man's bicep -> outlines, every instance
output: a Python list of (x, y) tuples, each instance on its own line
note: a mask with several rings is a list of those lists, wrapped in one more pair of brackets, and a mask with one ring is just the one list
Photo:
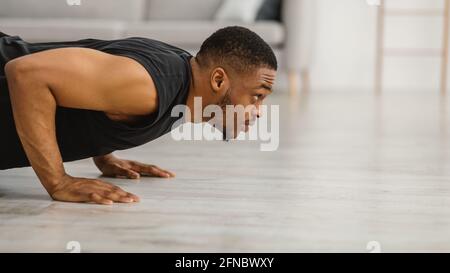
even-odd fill
[(127, 114), (146, 114), (152, 112), (152, 106), (150, 102), (155, 102), (154, 97), (156, 93), (152, 79), (143, 67), (135, 61), (128, 58), (117, 56), (86, 48), (63, 48), (39, 52), (23, 57), (21, 61), (34, 68), (37, 79), (44, 81), (52, 92), (58, 105), (64, 107), (86, 109)]

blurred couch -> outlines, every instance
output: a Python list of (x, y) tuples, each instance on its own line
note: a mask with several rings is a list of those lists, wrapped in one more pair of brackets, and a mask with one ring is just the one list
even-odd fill
[[(217, 29), (230, 25), (241, 25), (249, 28), (257, 33), (270, 44), (275, 51), (280, 63), (280, 72), (287, 76), (287, 88), (293, 92), (299, 91), (301, 82), (306, 83), (312, 47), (311, 43), (313, 31), (312, 9), (314, 0), (282, 0), (281, 21), (257, 21), (250, 23), (219, 21), (214, 20), (214, 16), (224, 0), (69, 0), (0, 0), (0, 31), (12, 35), (18, 35), (29, 42), (62, 41), (76, 40), (85, 38), (114, 39), (133, 36), (146, 37), (163, 41), (181, 47), (195, 54), (204, 40)], [(76, 3), (80, 1), (80, 5), (68, 5)]]

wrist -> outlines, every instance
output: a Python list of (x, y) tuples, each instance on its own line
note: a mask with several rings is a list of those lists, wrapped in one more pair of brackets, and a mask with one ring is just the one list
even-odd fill
[(117, 159), (112, 153), (109, 154), (97, 156), (94, 156), (93, 158), (96, 164), (97, 162), (100, 163), (104, 163), (112, 160)]
[(47, 180), (41, 184), (45, 185), (44, 186), (44, 187), (50, 195), (51, 196), (56, 192), (64, 185), (66, 181), (70, 180), (71, 176), (65, 173), (61, 175), (50, 180)]
[(109, 154), (104, 155), (100, 156), (97, 156), (93, 157), (94, 162), (98, 165), (96, 166), (101, 165), (107, 163), (116, 159), (118, 159), (111, 153)]

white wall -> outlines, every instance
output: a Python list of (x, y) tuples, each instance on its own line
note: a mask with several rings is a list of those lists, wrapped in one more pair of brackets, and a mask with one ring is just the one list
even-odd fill
[[(376, 39), (376, 8), (367, 5), (366, 0), (317, 0), (315, 23), (316, 31), (311, 69), (311, 85), (314, 90), (326, 90), (369, 89), (373, 88), (374, 82), (375, 51)], [(387, 90), (397, 89), (406, 90), (416, 89), (421, 90), (438, 90), (439, 84), (440, 58), (436, 57), (386, 57), (385, 62), (384, 85)], [(386, 47), (416, 47), (437, 48), (441, 47), (442, 25), (442, 17), (392, 17), (387, 20), (386, 31)], [(443, 0), (387, 0), (387, 8), (413, 8), (422, 7), (435, 9), (443, 7)]]

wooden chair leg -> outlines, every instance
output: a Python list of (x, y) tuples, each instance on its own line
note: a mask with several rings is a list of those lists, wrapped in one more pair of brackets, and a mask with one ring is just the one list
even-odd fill
[(301, 92), (308, 92), (310, 87), (310, 82), (309, 71), (305, 69), (300, 72), (296, 71), (291, 71), (288, 73), (289, 89), (289, 93), (291, 97), (296, 96)]
[(297, 96), (300, 90), (300, 81), (301, 81), (300, 77), (300, 73), (296, 71), (289, 71), (288, 74), (289, 90), (289, 94), (292, 98), (293, 97)]
[(309, 92), (310, 88), (310, 75), (309, 70), (305, 69), (301, 72), (301, 74), (302, 90), (300, 91), (305, 92)]

